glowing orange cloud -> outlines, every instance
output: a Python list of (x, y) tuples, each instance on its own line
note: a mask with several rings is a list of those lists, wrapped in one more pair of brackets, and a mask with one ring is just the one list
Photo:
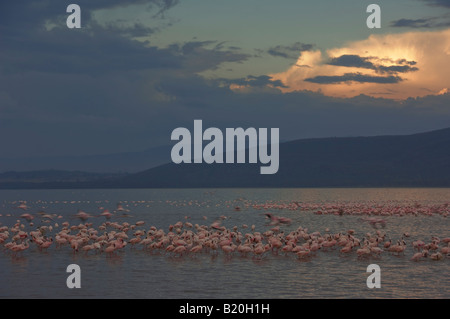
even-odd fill
[(348, 43), (345, 47), (329, 49), (324, 55), (321, 51), (304, 51), (294, 65), (284, 72), (270, 75), (273, 80), (280, 80), (288, 88), (280, 88), (284, 92), (303, 90), (321, 91), (325, 95), (340, 97), (351, 97), (363, 94), (375, 97), (381, 97), (397, 99), (443, 94), (447, 92), (450, 87), (450, 29), (441, 31), (423, 32), (412, 32), (397, 34), (373, 35), (364, 40)]

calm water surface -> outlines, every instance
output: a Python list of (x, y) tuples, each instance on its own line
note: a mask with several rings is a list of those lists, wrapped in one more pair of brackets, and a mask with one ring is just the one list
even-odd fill
[[(291, 256), (269, 254), (261, 260), (236, 255), (230, 258), (205, 254), (194, 257), (173, 257), (129, 247), (112, 257), (102, 254), (73, 254), (69, 247), (58, 250), (53, 246), (46, 252), (40, 252), (33, 244), (30, 249), (15, 257), (7, 252), (0, 252), (0, 298), (9, 298), (226, 298), (251, 299), (262, 298), (450, 298), (450, 257), (440, 261), (424, 260), (416, 263), (410, 260), (415, 251), (409, 245), (403, 257), (384, 252), (379, 258), (360, 259), (355, 253), (341, 257), (339, 251), (319, 252), (312, 258), (301, 260)], [(0, 190), (0, 225), (12, 226), (23, 212), (17, 206), (19, 201), (26, 201), (30, 212), (42, 211), (63, 216), (59, 223), (66, 220), (75, 225), (81, 223), (74, 216), (79, 209), (92, 214), (98, 214), (100, 206), (113, 211), (119, 201), (129, 212), (130, 217), (116, 217), (117, 221), (133, 223), (143, 219), (146, 230), (152, 225), (167, 230), (169, 225), (181, 221), (208, 225), (221, 215), (228, 217), (223, 222), (224, 227), (255, 225), (257, 231), (263, 232), (271, 229), (261, 211), (254, 208), (253, 204), (301, 202), (321, 205), (344, 202), (379, 205), (437, 205), (450, 202), (450, 189), (226, 189), (128, 190)], [(312, 232), (317, 231), (323, 233), (327, 227), (334, 233), (354, 229), (359, 238), (375, 230), (358, 216), (317, 215), (310, 211), (304, 211), (283, 209), (272, 212), (292, 219), (292, 224), (281, 228), (287, 233), (301, 226)], [(415, 240), (430, 241), (431, 236), (450, 237), (449, 219), (437, 214), (430, 216), (388, 216), (386, 227), (382, 229), (394, 240), (400, 239), (405, 232), (409, 233), (408, 244)], [(367, 289), (367, 266), (374, 263), (381, 267), (381, 289)], [(81, 267), (81, 289), (68, 289), (66, 267), (75, 263)], [(101, 216), (88, 220), (97, 226), (105, 221)], [(241, 207), (240, 212), (233, 209), (237, 206)], [(33, 221), (40, 225), (39, 217)]]

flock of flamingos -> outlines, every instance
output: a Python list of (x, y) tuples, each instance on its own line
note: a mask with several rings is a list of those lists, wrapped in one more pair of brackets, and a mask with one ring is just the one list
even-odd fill
[[(333, 252), (340, 256), (353, 255), (359, 258), (379, 258), (384, 254), (404, 255), (413, 261), (429, 260), (440, 261), (450, 260), (450, 237), (441, 238), (434, 236), (420, 240), (412, 241), (408, 233), (404, 233), (401, 238), (393, 239), (385, 232), (386, 216), (422, 215), (426, 216), (439, 215), (445, 218), (450, 212), (449, 204), (428, 207), (417, 204), (410, 206), (397, 206), (351, 203), (322, 205), (304, 204), (296, 202), (282, 203), (246, 204), (232, 207), (237, 212), (250, 208), (261, 211), (261, 218), (266, 218), (267, 222), (263, 231), (257, 231), (256, 226), (243, 224), (230, 227), (223, 226), (226, 216), (221, 216), (212, 222), (208, 222), (207, 217), (203, 216), (204, 225), (191, 223), (188, 216), (164, 229), (149, 225), (144, 221), (129, 222), (119, 218), (129, 216), (128, 211), (119, 203), (112, 212), (100, 206), (96, 216), (79, 210), (72, 218), (72, 224), (67, 221), (62, 221), (63, 216), (44, 212), (32, 213), (26, 202), (17, 202), (15, 207), (20, 213), (0, 214), (0, 217), (8, 217), (14, 222), (9, 226), (0, 224), (0, 244), (5, 255), (16, 257), (31, 251), (39, 252), (68, 250), (75, 254), (104, 254), (108, 257), (135, 249), (140, 249), (173, 257), (182, 258), (188, 256), (192, 258), (201, 254), (222, 255), (227, 258), (234, 256), (246, 256), (250, 258), (262, 259), (269, 255), (290, 255), (302, 260), (308, 260), (320, 253)], [(284, 209), (304, 211), (310, 211), (318, 215), (328, 214), (341, 215), (359, 215), (361, 221), (370, 224), (373, 231), (363, 234), (357, 234), (352, 228), (336, 233), (331, 232), (328, 228), (321, 232), (301, 227), (293, 227), (291, 219), (273, 214)], [(99, 226), (93, 226), (93, 219)], [(285, 230), (289, 224), (290, 231)]]

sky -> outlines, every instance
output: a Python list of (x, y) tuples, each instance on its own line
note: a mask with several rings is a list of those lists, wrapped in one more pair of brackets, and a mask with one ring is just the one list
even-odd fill
[[(193, 119), (202, 119), (205, 127), (280, 128), (280, 139), (285, 141), (303, 138), (408, 134), (450, 127), (450, 0), (398, 0), (394, 1), (328, 0), (303, 1), (293, 0), (270, 1), (266, 0), (129, 0), (48, 0), (36, 1), (2, 1), (0, 8), (0, 158), (104, 154), (137, 151), (171, 143), (171, 131), (178, 127), (193, 128)], [(381, 8), (381, 29), (368, 29), (366, 6), (376, 2)], [(66, 8), (72, 2), (81, 7), (81, 29), (68, 29)]]

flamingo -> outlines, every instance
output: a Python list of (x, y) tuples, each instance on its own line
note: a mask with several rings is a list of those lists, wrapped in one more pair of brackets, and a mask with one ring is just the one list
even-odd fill
[(57, 244), (57, 247), (61, 247), (63, 245), (67, 244), (68, 242), (66, 238), (65, 237), (57, 236), (59, 235), (55, 236), (55, 240)]
[(305, 250), (297, 252), (297, 254), (298, 258), (302, 259), (308, 257), (310, 254), (310, 250)]
[[(404, 253), (407, 246), (403, 239), (411, 236), (405, 232), (395, 246), (384, 231), (378, 230), (365, 234), (363, 238), (358, 239), (352, 229), (337, 233), (330, 233), (330, 228), (325, 228), (325, 234), (299, 227), (286, 234), (280, 228), (283, 223), (283, 218), (270, 213), (263, 214), (276, 224), (264, 232), (257, 232), (254, 224), (250, 227), (246, 224), (229, 228), (222, 226), (221, 222), (229, 217), (221, 216), (209, 226), (190, 223), (186, 215), (184, 222), (178, 222), (170, 226), (168, 234), (154, 226), (150, 226), (148, 231), (138, 228), (147, 222), (143, 220), (131, 223), (111, 221), (107, 217), (110, 213), (104, 209), (102, 215), (107, 219), (96, 228), (86, 221), (92, 216), (80, 210), (76, 216), (84, 223), (72, 225), (67, 222), (58, 222), (40, 226), (36, 229), (27, 231), (32, 225), (33, 217), (38, 216), (48, 222), (55, 219), (56, 214), (49, 215), (44, 212), (33, 214), (23, 213), (12, 227), (0, 226), (0, 244), (7, 251), (16, 253), (33, 243), (41, 250), (51, 247), (53, 240), (56, 244), (57, 251), (63, 250), (68, 243), (75, 254), (80, 248), (87, 254), (89, 250), (95, 250), (99, 253), (105, 252), (110, 255), (120, 249), (126, 250), (127, 243), (131, 244), (131, 249), (137, 244), (143, 245), (143, 249), (158, 249), (181, 257), (187, 253), (194, 255), (203, 253), (210, 254), (223, 254), (231, 259), (235, 250), (244, 257), (250, 254), (259, 259), (269, 252), (283, 252), (285, 256), (296, 256), (301, 259), (311, 255), (321, 249), (326, 250), (338, 246), (340, 254), (349, 254), (359, 246), (356, 256), (380, 256), (385, 250), (398, 255)], [(379, 208), (356, 206), (352, 208), (329, 204), (318, 206), (302, 204), (302, 209), (320, 210), (322, 214), (335, 214), (341, 207), (347, 215), (375, 215), (380, 216), (418, 214), (428, 214), (423, 208), (417, 209), (413, 213), (406, 209), (399, 207), (386, 211)], [(424, 242), (420, 240), (412, 242), (415, 253), (412, 260), (419, 261), (428, 256), (433, 260), (440, 260), (450, 253), (450, 237), (441, 239), (433, 235), (430, 241)], [(264, 204), (260, 209), (292, 209), (292, 204)], [(366, 217), (362, 219), (379, 225), (379, 218)], [(250, 228), (247, 233), (242, 233), (238, 230)], [(23, 219), (29, 222), (26, 227)], [(434, 208), (431, 214), (437, 214)], [(5, 242), (11, 238), (10, 244)]]
[(110, 257), (113, 254), (116, 249), (115, 243), (113, 243), (105, 249), (105, 253), (107, 253)]
[(354, 245), (351, 244), (347, 245), (340, 250), (341, 253), (350, 253), (352, 250), (353, 246)]
[(314, 252), (320, 249), (321, 247), (317, 242), (313, 242), (309, 249), (312, 252)]
[(94, 250), (95, 249), (94, 244), (90, 245), (86, 245), (82, 247), (82, 250), (85, 251), (86, 255), (90, 250)]
[(72, 239), (74, 240), (70, 241), (71, 248), (72, 248), (74, 253), (77, 252), (78, 252), (79, 243), (78, 242), (76, 239)]
[(434, 253), (429, 257), (433, 260), (439, 260), (443, 259), (443, 255), (439, 252), (435, 253)]
[(259, 259), (263, 257), (261, 256), (266, 252), (266, 248), (263, 245), (259, 243), (260, 244), (254, 245), (253, 250), (254, 256)]
[(195, 254), (199, 253), (203, 250), (203, 246), (200, 244), (199, 244), (195, 246), (190, 249), (190, 252)]
[(420, 253), (415, 253), (411, 259), (413, 261), (418, 261), (424, 257), (422, 252), (418, 252)]
[(277, 238), (272, 238), (269, 240), (269, 244), (270, 243), (272, 247), (272, 251), (278, 251), (282, 246), (283, 248), (283, 244), (281, 240)]
[(29, 248), (29, 246), (28, 239), (25, 243), (17, 244), (13, 244), (9, 246), (9, 249), (15, 253), (17, 253), (25, 250)]
[(365, 246), (361, 248), (356, 251), (358, 256), (359, 257), (363, 257), (369, 255), (371, 254), (369, 253), (371, 253), (369, 248)]
[(251, 252), (252, 252), (252, 247), (248, 244), (242, 244), (240, 245), (239, 245), (237, 249), (239, 253), (244, 256)]
[(34, 218), (35, 217), (28, 213), (24, 213), (26, 214), (22, 214), (20, 217), (25, 219), (27, 222), (31, 222)]
[(41, 251), (43, 249), (47, 249), (52, 245), (53, 241), (53, 238), (50, 238), (50, 240), (42, 242), (43, 243), (39, 245)]
[(231, 243), (229, 245), (225, 245), (221, 246), (221, 248), (226, 255), (228, 256), (232, 253), (234, 252), (234, 248)]
[(81, 221), (85, 221), (89, 219), (91, 216), (92, 218), (92, 216), (88, 214), (83, 211), (80, 210), (75, 216), (81, 220)]
[(26, 202), (21, 202), (17, 208), (24, 210), (28, 210), (29, 208), (26, 204)]
[(104, 210), (99, 216), (105, 217), (107, 220), (112, 219), (110, 218), (114, 215), (108, 210)]
[(291, 224), (292, 222), (293, 221), (289, 218), (283, 217), (279, 217), (274, 215), (270, 213), (265, 213), (266, 218), (270, 219), (270, 225), (277, 225), (281, 223), (282, 224)]
[(182, 256), (182, 254), (188, 249), (184, 246), (180, 246), (176, 247), (173, 251), (173, 253), (178, 254), (180, 255), (178, 256)]

